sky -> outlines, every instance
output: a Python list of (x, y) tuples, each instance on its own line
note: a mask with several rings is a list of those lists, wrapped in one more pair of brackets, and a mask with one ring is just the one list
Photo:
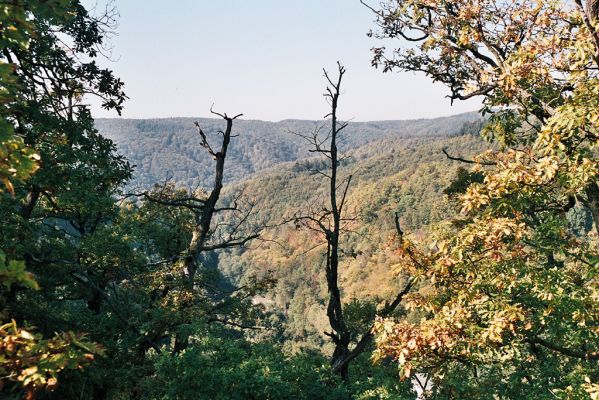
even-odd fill
[[(358, 121), (424, 118), (450, 115), (478, 109), (480, 104), (475, 101), (449, 103), (447, 88), (440, 84), (432, 84), (428, 78), (411, 73), (383, 73), (371, 66), (371, 48), (381, 43), (365, 34), (375, 26), (373, 14), (357, 0), (132, 0), (113, 0), (119, 12), (117, 35), (111, 39), (111, 60), (101, 60), (102, 65), (111, 68), (125, 83), (125, 92), (130, 98), (125, 105), (123, 118), (197, 117), (208, 116), (212, 103), (216, 110), (231, 114), (244, 113), (244, 118), (275, 121), (292, 118), (303, 119), (320, 119), (329, 111), (323, 95), (325, 84), (322, 69), (335, 70), (337, 60), (347, 68), (338, 112), (342, 118)], [(116, 113), (102, 110), (97, 103), (92, 105), (94, 117), (115, 117)], [(97, 0), (83, 0), (89, 9)]]

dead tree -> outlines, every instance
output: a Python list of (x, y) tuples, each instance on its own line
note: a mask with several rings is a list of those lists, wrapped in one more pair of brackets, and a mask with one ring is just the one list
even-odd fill
[[(169, 261), (183, 260), (182, 274), (188, 283), (190, 289), (193, 289), (196, 273), (199, 268), (200, 256), (203, 252), (242, 246), (248, 242), (260, 236), (260, 227), (244, 231), (243, 226), (249, 219), (255, 206), (249, 202), (244, 210), (239, 205), (242, 193), (237, 196), (229, 206), (217, 207), (223, 187), (225, 163), (228, 149), (231, 139), (238, 135), (232, 135), (233, 121), (244, 114), (239, 114), (232, 117), (216, 112), (211, 108), (211, 113), (224, 119), (226, 123), (225, 129), (217, 131), (222, 137), (220, 148), (216, 149), (210, 143), (199, 122), (195, 121), (195, 127), (201, 139), (200, 144), (215, 161), (214, 183), (208, 192), (202, 188), (183, 195), (170, 196), (168, 189), (169, 183), (165, 182), (161, 190), (127, 195), (133, 196), (168, 207), (176, 207), (188, 209), (192, 212), (194, 220), (192, 226), (192, 237), (185, 253)], [(217, 235), (219, 228), (223, 228), (222, 224), (216, 227), (212, 226), (216, 215), (226, 212), (238, 214), (238, 219), (230, 219), (234, 222), (227, 225), (226, 234), (221, 233)]]
[[(340, 236), (344, 229), (343, 225), (356, 219), (344, 216), (348, 192), (352, 179), (352, 174), (339, 180), (340, 157), (338, 147), (341, 132), (347, 127), (349, 123), (339, 121), (337, 113), (342, 81), (346, 69), (338, 62), (338, 75), (334, 80), (325, 69), (324, 76), (327, 82), (327, 86), (324, 95), (331, 107), (331, 112), (325, 116), (325, 120), (329, 119), (330, 127), (323, 136), (323, 129), (317, 128), (312, 135), (298, 134), (310, 143), (312, 147), (310, 151), (321, 155), (327, 159), (328, 167), (326, 172), (318, 171), (328, 181), (329, 195), (326, 204), (320, 211), (295, 217), (296, 224), (319, 232), (324, 236), (326, 247), (326, 256), (325, 267), (328, 296), (327, 314), (332, 332), (324, 332), (333, 342), (335, 346), (331, 361), (333, 371), (345, 380), (349, 378), (348, 371), (349, 365), (355, 358), (366, 350), (372, 339), (372, 328), (365, 332), (351, 332), (347, 325), (343, 312), (343, 306), (339, 284), (340, 244)], [(414, 282), (411, 278), (405, 287), (397, 295), (392, 302), (386, 304), (379, 314), (386, 317), (397, 308), (406, 294), (411, 290)], [(351, 348), (352, 336), (360, 338), (355, 346)]]
[[(195, 126), (200, 139), (200, 144), (215, 161), (214, 182), (209, 190), (199, 189), (192, 192), (179, 192), (173, 196), (171, 188), (172, 184), (165, 182), (162, 188), (151, 192), (144, 192), (130, 195), (167, 207), (183, 208), (189, 210), (193, 218), (191, 233), (192, 237), (185, 251), (181, 254), (169, 259), (151, 263), (154, 265), (175, 263), (180, 265), (180, 272), (184, 283), (182, 288), (172, 288), (161, 294), (164, 296), (169, 290), (186, 290), (196, 294), (200, 288), (196, 278), (197, 273), (201, 266), (201, 257), (203, 253), (216, 250), (242, 246), (260, 236), (263, 225), (250, 226), (250, 220), (254, 210), (254, 204), (246, 201), (242, 207), (242, 192), (227, 205), (223, 206), (219, 204), (223, 187), (225, 163), (229, 146), (232, 138), (236, 136), (232, 134), (233, 122), (243, 114), (230, 117), (226, 114), (217, 113), (211, 109), (211, 113), (222, 118), (226, 124), (224, 129), (217, 132), (222, 137), (218, 148), (213, 146), (199, 123), (195, 121)], [(173, 351), (178, 352), (188, 347), (189, 338), (187, 334), (177, 335)], [(220, 322), (224, 321), (231, 325), (242, 326), (234, 321), (215, 315), (207, 315), (209, 322)], [(219, 217), (217, 222), (217, 216), (225, 213), (229, 215)]]
[[(226, 127), (224, 131), (219, 131), (222, 136), (222, 142), (219, 150), (215, 151), (208, 142), (206, 135), (197, 121), (195, 123), (196, 128), (201, 138), (201, 144), (212, 157), (215, 161), (215, 178), (213, 186), (209, 194), (203, 201), (202, 207), (196, 212), (194, 212), (195, 220), (195, 225), (192, 234), (192, 238), (188, 250), (188, 254), (184, 261), (184, 274), (192, 286), (198, 266), (198, 263), (201, 252), (206, 250), (205, 245), (210, 231), (212, 220), (217, 210), (217, 205), (223, 186), (224, 169), (227, 152), (232, 133), (233, 121), (243, 115), (239, 114), (233, 117), (228, 117), (226, 113), (222, 114), (215, 112), (211, 109), (211, 113), (219, 116), (226, 121)], [(221, 244), (220, 248), (230, 247), (243, 244), (242, 242), (238, 244), (230, 242)], [(253, 238), (247, 238), (248, 241)]]

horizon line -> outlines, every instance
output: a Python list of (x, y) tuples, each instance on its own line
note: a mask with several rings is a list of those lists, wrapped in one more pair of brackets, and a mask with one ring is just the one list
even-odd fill
[[(382, 119), (368, 120), (344, 119), (344, 121), (356, 123), (382, 122), (399, 121), (433, 120), (434, 119), (449, 118), (467, 114), (481, 114), (480, 110), (472, 110), (454, 114), (442, 115), (430, 117), (401, 118), (397, 119)], [(157, 120), (180, 119), (210, 119), (219, 120), (222, 118), (209, 116), (171, 116), (149, 117), (125, 117), (121, 116), (109, 117), (92, 117), (95, 120)], [(254, 118), (243, 118), (243, 116), (236, 120), (249, 121), (258, 121), (263, 122), (278, 123), (286, 121), (303, 121), (310, 122), (325, 121), (328, 119), (286, 118), (278, 120), (274, 120)]]

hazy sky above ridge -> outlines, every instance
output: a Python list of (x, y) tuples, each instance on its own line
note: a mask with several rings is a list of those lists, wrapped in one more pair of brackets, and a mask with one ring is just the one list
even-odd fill
[[(374, 26), (372, 13), (357, 0), (175, 0), (169, 1), (147, 0), (114, 0), (120, 15), (117, 36), (112, 38), (112, 61), (104, 60), (101, 64), (112, 69), (125, 83), (125, 91), (130, 98), (126, 103), (123, 117), (144, 118), (187, 116), (208, 116), (211, 103), (219, 111), (231, 114), (242, 113), (249, 119), (278, 120), (290, 118), (319, 119), (327, 113), (328, 106), (322, 96), (325, 85), (322, 68), (334, 71), (337, 59), (347, 67), (340, 106), (340, 117), (357, 121), (437, 117), (478, 109), (480, 104), (475, 101), (450, 103), (446, 97), (448, 90), (440, 84), (433, 84), (425, 76), (408, 73), (383, 73), (371, 66), (370, 48), (381, 43), (365, 35)], [(115, 117), (117, 113), (104, 111), (94, 103), (94, 117)], [(86, 7), (95, 4), (95, 0), (83, 0)]]

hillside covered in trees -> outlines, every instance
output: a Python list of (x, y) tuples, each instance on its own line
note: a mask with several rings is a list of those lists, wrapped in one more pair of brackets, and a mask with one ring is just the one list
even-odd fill
[[(220, 129), (220, 121), (215, 119), (169, 118), (155, 120), (99, 119), (94, 122), (99, 133), (113, 141), (119, 150), (135, 167), (133, 182), (148, 187), (169, 177), (178, 185), (190, 187), (209, 184), (212, 177), (212, 159), (203, 149), (193, 123), (198, 121), (209, 136)], [(311, 131), (323, 123), (318, 121), (287, 120), (278, 122), (257, 121), (240, 119), (235, 126), (239, 136), (232, 144), (228, 154), (229, 160), (226, 167), (225, 182), (238, 181), (280, 163), (294, 161), (311, 156), (305, 141), (292, 133)], [(445, 118), (399, 121), (356, 122), (347, 127), (341, 149), (347, 150), (385, 139), (404, 139), (416, 137), (434, 137), (456, 134), (463, 128), (463, 123), (480, 119), (475, 112)]]
[[(393, 266), (400, 260), (388, 242), (395, 233), (394, 217), (398, 213), (402, 227), (417, 237), (424, 238), (434, 224), (444, 220), (455, 211), (455, 200), (445, 193), (458, 172), (459, 164), (446, 158), (442, 151), (467, 156), (480, 152), (488, 146), (477, 137), (467, 134), (451, 136), (439, 134), (423, 138), (386, 139), (368, 144), (346, 153), (347, 159), (342, 165), (344, 170), (353, 174), (353, 184), (348, 194), (348, 204), (355, 221), (355, 232), (349, 232), (342, 248), (343, 266), (341, 277), (344, 298), (349, 302), (357, 301), (364, 307), (372, 307), (391, 296), (398, 282)], [(322, 178), (312, 171), (322, 160), (309, 159), (286, 164), (246, 181), (241, 182), (227, 188), (230, 197), (241, 191), (257, 205), (255, 212), (256, 218), (272, 228), (263, 233), (263, 240), (258, 240), (245, 249), (237, 249), (217, 254), (215, 266), (234, 281), (242, 282), (249, 276), (270, 274), (276, 281), (276, 285), (264, 294), (267, 305), (276, 310), (282, 319), (282, 327), (290, 345), (318, 349), (326, 345), (326, 325), (324, 272), (321, 267), (323, 242), (313, 233), (300, 230), (292, 223), (279, 225), (279, 221), (285, 221), (321, 202), (326, 195)]]
[(101, 61), (116, 27), (116, 8), (90, 8), (77, 0), (14, 0), (0, 4), (0, 391), (1, 399), (154, 399), (427, 399), (599, 399), (599, 1), (524, 1), (512, 2), (451, 0), (359, 1), (373, 19), (371, 65), (384, 71), (416, 72), (448, 88), (450, 101), (480, 100), (481, 111), (443, 118), (400, 121), (354, 122), (344, 120), (345, 84), (353, 77), (341, 61), (323, 68), (323, 121), (252, 121), (213, 107), (210, 119), (94, 119), (88, 98), (119, 115), (128, 100), (123, 82)]

